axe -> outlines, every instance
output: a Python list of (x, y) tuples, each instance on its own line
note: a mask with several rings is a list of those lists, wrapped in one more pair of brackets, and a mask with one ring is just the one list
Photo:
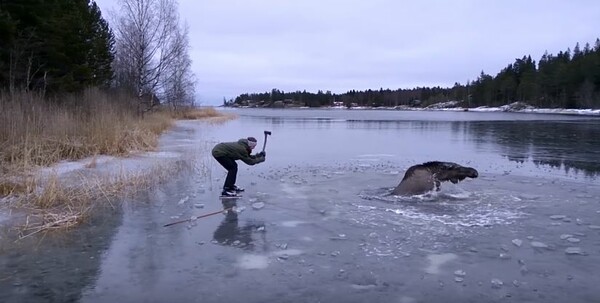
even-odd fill
[(265, 129), (264, 134), (264, 141), (262, 151), (263, 152), (265, 151), (267, 140), (267, 136), (272, 134), (271, 131), (266, 131)]

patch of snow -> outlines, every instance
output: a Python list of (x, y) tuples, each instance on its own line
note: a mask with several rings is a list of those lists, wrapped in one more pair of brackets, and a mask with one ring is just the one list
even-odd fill
[(433, 104), (426, 107), (426, 109), (431, 109), (450, 108), (454, 108), (458, 106), (458, 104), (463, 103), (460, 101), (448, 101), (446, 102), (442, 102)]
[(52, 166), (41, 169), (40, 173), (43, 175), (55, 174), (59, 176), (69, 172), (85, 168), (85, 164), (81, 162), (62, 161)]
[(523, 102), (513, 102), (513, 103), (506, 105), (501, 106), (499, 107), (502, 111), (509, 112), (516, 112), (524, 110), (532, 110), (536, 108)]
[(277, 256), (281, 256), (285, 255), (290, 256), (295, 256), (300, 255), (304, 252), (303, 251), (296, 249), (283, 249), (285, 250), (274, 251), (272, 254), (272, 255)]
[(241, 255), (238, 259), (237, 265), (241, 268), (246, 269), (264, 269), (268, 267), (268, 260), (267, 256), (250, 254)]
[(181, 157), (181, 154), (180, 153), (172, 152), (160, 151), (162, 152), (147, 152), (143, 154), (143, 156), (155, 158), (177, 158)]
[(181, 199), (180, 200), (178, 203), (178, 205), (182, 205), (189, 200), (189, 196), (187, 196)]
[(40, 169), (39, 173), (42, 176), (55, 175), (60, 176), (73, 171), (80, 170), (87, 168), (91, 164), (95, 163), (94, 167), (119, 158), (108, 156), (103, 156), (91, 157), (86, 158), (76, 161), (61, 161), (51, 166)]
[(265, 204), (266, 203), (261, 202), (257, 202), (252, 204), (252, 208), (255, 210), (259, 210), (263, 208), (264, 208)]
[(280, 223), (282, 224), (281, 225), (285, 227), (297, 227), (298, 225), (308, 223), (304, 221), (284, 221)]
[(523, 242), (522, 240), (518, 239), (514, 239), (511, 241), (515, 246), (520, 247), (521, 247), (521, 246)]
[(429, 265), (425, 268), (425, 272), (431, 274), (438, 274), (441, 272), (440, 267), (444, 264), (453, 260), (457, 258), (457, 255), (452, 253), (446, 253), (444, 254), (432, 254), (427, 256), (428, 262), (429, 260)]
[[(461, 101), (448, 101), (430, 105), (424, 108), (418, 107), (412, 107), (403, 105), (390, 107), (380, 107), (376, 108), (364, 107), (352, 107), (351, 109), (359, 110), (364, 109), (393, 110), (420, 111), (463, 111), (486, 112), (512, 112), (527, 113), (550, 114), (584, 115), (589, 116), (600, 116), (600, 109), (575, 109), (553, 108), (538, 108), (519, 101), (509, 104), (497, 107), (482, 106), (473, 108), (469, 108), (461, 107)], [(331, 107), (335, 109), (347, 109), (344, 107)]]
[(0, 223), (1, 223), (8, 220), (9, 218), (9, 216), (8, 212), (4, 211), (5, 210), (0, 209)]
[(537, 241), (533, 241), (530, 243), (532, 247), (537, 248), (548, 248), (548, 245), (542, 242)]
[(483, 106), (475, 108), (469, 108), (468, 111), (481, 112), (497, 112), (508, 111), (526, 113), (549, 114), (562, 114), (579, 115), (596, 116), (600, 116), (600, 109), (574, 109), (552, 108), (536, 108), (531, 106), (517, 107), (510, 107), (510, 105), (506, 105), (499, 107), (491, 107)]

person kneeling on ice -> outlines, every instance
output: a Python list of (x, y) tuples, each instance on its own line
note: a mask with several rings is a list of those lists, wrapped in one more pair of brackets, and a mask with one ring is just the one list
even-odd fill
[(221, 195), (224, 196), (237, 196), (237, 193), (245, 190), (235, 185), (237, 176), (237, 165), (236, 160), (240, 160), (249, 165), (254, 165), (265, 161), (266, 153), (263, 151), (254, 155), (250, 154), (257, 144), (257, 140), (253, 137), (239, 139), (237, 142), (223, 142), (216, 145), (212, 150), (212, 155), (228, 172), (226, 177)]

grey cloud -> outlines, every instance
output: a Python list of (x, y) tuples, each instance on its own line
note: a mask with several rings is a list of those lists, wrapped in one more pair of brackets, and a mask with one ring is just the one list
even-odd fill
[[(228, 0), (212, 1), (180, 0), (180, 11), (190, 28), (193, 68), (199, 80), (198, 91), (203, 103), (220, 103), (224, 97), (231, 98), (246, 92), (261, 92), (276, 88), (286, 91), (305, 90), (314, 92), (319, 89), (342, 93), (351, 89), (408, 88), (416, 86), (451, 86), (456, 82), (464, 83), (477, 77), (482, 70), (493, 75), (517, 58), (530, 54), (536, 62), (546, 50), (555, 54), (579, 43), (594, 43), (600, 27), (600, 1), (517, 0), (480, 1), (476, 0), (433, 0), (411, 1), (389, 0), (313, 0), (293, 1), (271, 0)], [(103, 10), (115, 0), (99, 0), (99, 4)]]

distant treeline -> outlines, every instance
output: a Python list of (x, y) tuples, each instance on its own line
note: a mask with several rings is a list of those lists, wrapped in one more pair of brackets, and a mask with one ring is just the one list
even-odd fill
[(273, 106), (277, 100), (302, 106), (317, 107), (341, 104), (348, 107), (352, 106), (389, 107), (404, 105), (409, 106), (425, 106), (435, 103), (447, 101), (463, 101), (460, 105), (465, 107), (496, 106), (521, 101), (538, 107), (551, 108), (600, 108), (600, 39), (597, 39), (593, 48), (587, 42), (583, 48), (577, 44), (572, 51), (568, 49), (555, 55), (546, 52), (537, 63), (529, 55), (515, 61), (502, 70), (494, 77), (482, 72), (476, 80), (464, 85), (457, 82), (452, 88), (432, 87), (422, 87), (395, 90), (385, 89), (360, 91), (352, 90), (342, 94), (334, 94), (329, 91), (313, 93), (303, 91), (285, 92), (273, 88), (272, 92), (243, 94), (229, 101), (224, 101), (225, 105), (244, 105)]

